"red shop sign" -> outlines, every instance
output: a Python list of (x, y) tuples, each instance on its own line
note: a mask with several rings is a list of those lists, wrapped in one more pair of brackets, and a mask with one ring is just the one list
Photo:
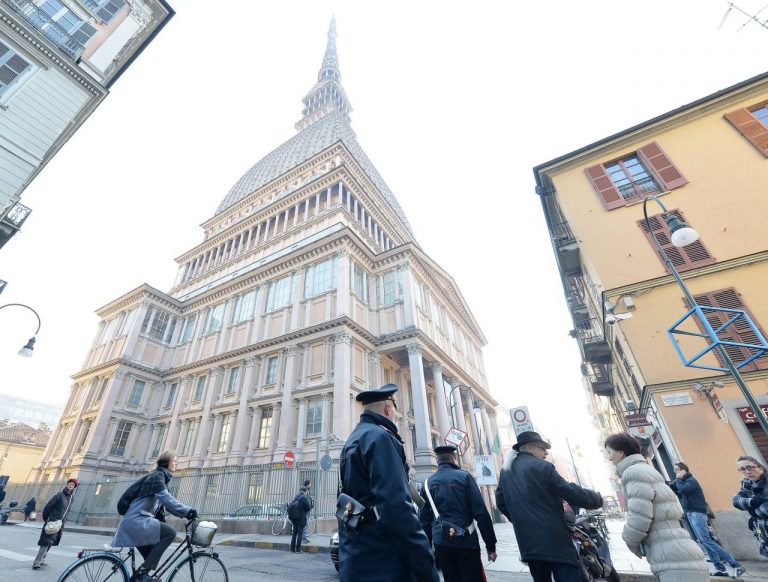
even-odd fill
[[(738, 407), (737, 411), (745, 424), (749, 425), (754, 424), (758, 424), (758, 421), (754, 413), (750, 407)], [(768, 405), (761, 405), (761, 409), (764, 415), (768, 418)]]

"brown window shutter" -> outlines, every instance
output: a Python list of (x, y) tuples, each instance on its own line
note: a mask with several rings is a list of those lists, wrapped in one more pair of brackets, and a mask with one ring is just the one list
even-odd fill
[(768, 128), (753, 116), (747, 108), (743, 108), (725, 114), (725, 118), (747, 139), (761, 152), (764, 157), (768, 157)]
[[(700, 305), (705, 306), (742, 310), (748, 313), (752, 317), (742, 300), (740, 294), (733, 288), (730, 288), (693, 296)], [(741, 319), (730, 325), (720, 332), (717, 336), (722, 340), (754, 344), (759, 343), (757, 337), (747, 323)], [(747, 348), (735, 346), (725, 346), (726, 351), (734, 362), (742, 361), (750, 356), (753, 352)], [(707, 320), (714, 329), (718, 328), (730, 319), (729, 314), (725, 313), (705, 312)], [(739, 369), (743, 371), (751, 371), (768, 368), (768, 356), (764, 356)], [(765, 334), (756, 320), (752, 318), (764, 336)], [(713, 351), (722, 365), (725, 366), (719, 355)], [(702, 324), (697, 321), (700, 328), (704, 332)]]
[[(665, 253), (678, 271), (684, 271), (714, 263), (716, 260), (700, 240), (684, 247), (678, 248), (672, 244), (670, 232), (667, 224), (660, 213), (649, 218), (653, 234), (659, 242)], [(637, 221), (640, 227), (646, 235), (653, 249), (666, 269), (666, 265), (648, 230), (644, 219)], [(678, 209), (669, 212), (685, 222), (683, 215)]]
[(655, 141), (642, 147), (637, 150), (643, 162), (647, 165), (647, 169), (651, 171), (663, 184), (666, 190), (671, 190), (687, 184), (689, 182), (676, 167), (670, 159)]
[(585, 171), (589, 179), (604, 205), (607, 211), (621, 206), (625, 206), (626, 202), (615, 187), (612, 181), (601, 164), (586, 168)]

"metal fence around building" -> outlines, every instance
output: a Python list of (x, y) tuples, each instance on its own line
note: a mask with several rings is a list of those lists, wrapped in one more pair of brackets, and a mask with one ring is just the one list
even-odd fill
[[(334, 462), (328, 471), (318, 471), (314, 462), (298, 463), (296, 467), (289, 469), (271, 464), (210, 469), (179, 471), (169, 484), (169, 490), (180, 502), (196, 509), (205, 518), (269, 517), (281, 513), (307, 479), (312, 482), (312, 495), (315, 500), (314, 515), (319, 519), (335, 516), (338, 485), (338, 460)], [(117, 502), (126, 489), (141, 476), (106, 478), (96, 482), (80, 482), (67, 519), (71, 523), (83, 523), (89, 518), (117, 517)], [(36, 511), (40, 514), (47, 501), (66, 486), (65, 480), (54, 482), (9, 484), (6, 488), (6, 503), (15, 500), (19, 505), (16, 510), (21, 511), (28, 500), (34, 496), (37, 502)]]

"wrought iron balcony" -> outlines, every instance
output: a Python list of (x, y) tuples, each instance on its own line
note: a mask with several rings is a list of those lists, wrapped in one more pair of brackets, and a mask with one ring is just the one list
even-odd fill
[(583, 277), (576, 275), (574, 276), (567, 276), (565, 279), (565, 289), (566, 299), (574, 321), (583, 321), (590, 318), (590, 313), (587, 303)]
[(4, 4), (8, 6), (27, 21), (31, 26), (39, 31), (50, 40), (63, 52), (74, 61), (78, 60), (82, 54), (84, 47), (74, 38), (70, 32), (58, 23), (45, 11), (30, 0), (0, 0)]
[(609, 344), (605, 337), (601, 322), (596, 318), (591, 318), (586, 320), (575, 323), (575, 327), (576, 335), (579, 340), (581, 350), (585, 361), (592, 363), (610, 364), (612, 361), (612, 352)]
[(18, 202), (17, 202), (0, 222), (0, 248), (6, 244), (20, 229), (25, 220), (31, 212), (31, 209)]
[(624, 199), (629, 201), (640, 200), (650, 195), (658, 193), (661, 191), (656, 181), (651, 176), (647, 176), (638, 180), (629, 182), (619, 186), (617, 188), (619, 192)]
[(609, 397), (614, 395), (615, 391), (612, 378), (611, 364), (605, 363), (593, 363), (588, 365), (589, 374), (588, 376), (592, 390), (596, 395)]
[(571, 242), (575, 242), (575, 238), (567, 221), (564, 221), (552, 226), (550, 230), (551, 236), (556, 245), (566, 244)]

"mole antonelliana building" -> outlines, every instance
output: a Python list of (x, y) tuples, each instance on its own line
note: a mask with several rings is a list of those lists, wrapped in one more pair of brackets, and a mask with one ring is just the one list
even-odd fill
[(463, 459), (488, 451), (496, 436), (495, 401), (489, 394), (481, 352), (486, 340), (454, 280), (419, 247), (399, 203), (359, 144), (350, 124), (351, 105), (341, 84), (333, 21), (318, 80), (304, 99), (303, 118), (295, 125), (297, 133), (251, 167), (224, 197), (214, 215), (203, 223), (203, 241), (177, 258), (179, 269), (175, 284), (167, 293), (144, 284), (97, 310), (102, 321), (82, 369), (74, 375), (70, 398), (34, 478), (52, 482), (73, 473), (85, 480), (142, 473), (162, 449), (174, 448), (179, 456), (179, 472), (188, 475), (215, 468), (280, 464), (290, 450), (302, 465), (328, 453), (335, 460), (360, 415), (357, 393), (391, 382), (398, 384), (399, 428), (410, 464), (421, 475), (436, 465), (432, 449), (453, 426), (468, 432), (471, 444)]

